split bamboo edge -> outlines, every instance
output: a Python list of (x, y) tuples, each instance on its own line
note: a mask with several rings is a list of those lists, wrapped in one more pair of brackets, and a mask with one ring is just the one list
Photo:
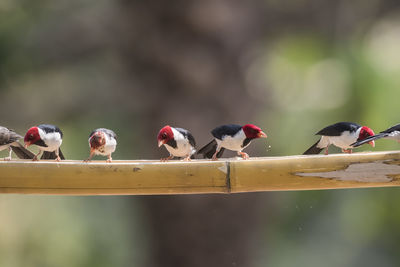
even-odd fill
[(136, 161), (116, 161), (109, 163), (102, 161), (94, 161), (90, 163), (68, 160), (60, 162), (44, 161), (37, 162), (18, 160), (8, 162), (0, 161), (0, 193), (9, 194), (39, 194), (62, 195), (145, 195), (231, 193), (270, 191), (312, 190), (354, 188), (387, 187), (400, 186), (400, 151), (390, 151), (388, 152), (376, 152), (345, 154), (302, 156), (268, 157), (252, 158), (248, 160), (232, 159), (222, 159), (218, 161), (202, 160), (194, 160), (190, 162), (176, 161), (165, 162), (140, 160)]

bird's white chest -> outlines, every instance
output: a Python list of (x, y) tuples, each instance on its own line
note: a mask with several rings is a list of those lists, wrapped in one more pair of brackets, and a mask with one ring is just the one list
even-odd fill
[(48, 151), (51, 152), (56, 150), (60, 147), (62, 143), (62, 139), (60, 133), (56, 132), (49, 133), (45, 133), (43, 130), (39, 129), (39, 134), (44, 143), (48, 146), (46, 147), (39, 147), (40, 150)]
[(174, 129), (172, 129), (176, 143), (176, 148), (173, 147), (167, 144), (165, 144), (165, 146), (168, 152), (172, 155), (176, 157), (186, 157), (192, 155), (195, 151), (195, 149), (190, 145), (189, 140), (184, 137), (181, 133)]
[[(105, 145), (102, 146), (98, 148), (94, 151), (96, 155), (101, 155), (106, 156), (114, 152), (116, 149), (117, 142), (116, 141), (114, 138), (110, 138), (109, 136), (105, 135)], [(90, 138), (89, 141), (90, 143)], [(90, 144), (89, 145), (90, 147)]]
[(340, 148), (345, 149), (349, 149), (354, 147), (350, 146), (352, 144), (357, 141), (359, 135), (360, 129), (355, 132), (353, 132), (347, 131), (343, 132), (341, 136), (322, 136), (320, 141), (318, 147), (323, 148), (328, 146), (332, 144)]
[(246, 146), (242, 147), (243, 143), (246, 138), (245, 133), (241, 129), (236, 135), (232, 136), (227, 135), (222, 137), (222, 140), (216, 139), (217, 143), (217, 144), (219, 147), (223, 147), (230, 150), (235, 151), (240, 151), (249, 145), (248, 143)]

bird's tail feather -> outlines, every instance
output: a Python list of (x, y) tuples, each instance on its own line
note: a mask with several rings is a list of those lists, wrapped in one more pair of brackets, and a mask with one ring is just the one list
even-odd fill
[[(42, 160), (51, 159), (56, 159), (57, 157), (55, 152), (44, 151), (42, 156), (41, 158)], [(65, 158), (61, 150), (62, 149), (59, 149), (59, 153), (60, 159), (65, 160)]]
[(318, 140), (318, 141), (303, 153), (303, 155), (307, 155), (318, 154), (325, 148), (320, 148), (316, 146), (319, 144), (320, 140)]
[[(212, 158), (212, 157), (216, 151), (217, 147), (217, 143), (215, 139), (214, 139), (206, 145), (197, 152), (197, 154), (202, 154), (203, 156), (203, 158)], [(225, 149), (223, 148), (221, 148), (219, 152), (217, 154), (217, 158), (220, 158), (222, 155)]]
[(23, 159), (33, 159), (35, 155), (30, 151), (25, 148), (18, 142), (14, 143), (16, 144), (11, 145), (13, 151), (17, 156), (18, 158)]
[(380, 133), (375, 135), (374, 135), (360, 141), (354, 142), (356, 143), (351, 144), (351, 146), (356, 147), (360, 146), (364, 144), (372, 141), (378, 139), (386, 137), (390, 135), (390, 133)]

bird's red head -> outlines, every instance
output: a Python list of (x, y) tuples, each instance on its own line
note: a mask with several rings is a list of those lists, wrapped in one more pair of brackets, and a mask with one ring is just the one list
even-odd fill
[(247, 124), (242, 127), (242, 128), (247, 138), (253, 139), (258, 138), (267, 138), (267, 135), (258, 127), (254, 125), (250, 124)]
[[(371, 136), (375, 135), (372, 129), (368, 128), (370, 127), (363, 126), (360, 131), (359, 136), (357, 141), (361, 141)], [(375, 145), (375, 143), (373, 139), (372, 141), (368, 142), (373, 148)]]
[(96, 149), (105, 145), (106, 141), (105, 138), (104, 133), (103, 133), (99, 131), (94, 133), (93, 133), (89, 140), (89, 144), (91, 148)]
[(159, 131), (157, 138), (158, 144), (159, 147), (166, 143), (170, 140), (174, 138), (174, 135), (172, 130), (170, 126), (168, 125), (164, 127)]
[(34, 144), (42, 138), (40, 137), (38, 127), (35, 126), (30, 128), (25, 135), (24, 139), (25, 147), (27, 147), (33, 144)]

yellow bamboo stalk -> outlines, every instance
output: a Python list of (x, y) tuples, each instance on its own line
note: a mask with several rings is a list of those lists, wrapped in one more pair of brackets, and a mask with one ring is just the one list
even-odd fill
[(396, 186), (400, 186), (400, 151), (364, 153), (306, 156), (272, 157), (254, 158), (249, 160), (225, 159), (216, 162), (207, 160), (195, 160), (191, 162), (173, 161), (165, 163), (157, 161), (115, 161), (109, 164), (102, 161), (95, 161), (91, 163), (83, 163), (79, 161), (65, 161), (59, 162), (43, 161), (37, 162), (17, 160), (9, 162), (0, 162), (0, 193), (44, 194), (65, 195), (121, 195), (166, 194), (230, 193), (264, 191), (306, 190), (323, 189), (358, 188)]

